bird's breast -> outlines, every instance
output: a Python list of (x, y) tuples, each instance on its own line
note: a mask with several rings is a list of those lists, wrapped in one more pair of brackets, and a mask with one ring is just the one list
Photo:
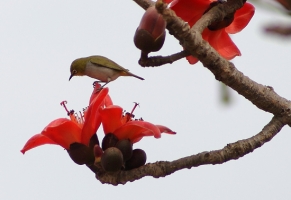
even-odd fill
[(116, 70), (106, 67), (96, 65), (90, 62), (88, 62), (85, 69), (85, 75), (86, 75), (92, 78), (97, 79), (103, 82), (107, 82), (112, 81), (118, 78), (120, 73), (118, 70)]

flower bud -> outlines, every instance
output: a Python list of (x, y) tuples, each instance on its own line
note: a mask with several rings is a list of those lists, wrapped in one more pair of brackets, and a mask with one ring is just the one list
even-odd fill
[(70, 149), (68, 150), (67, 151), (72, 160), (77, 164), (81, 165), (86, 164), (93, 164), (94, 162), (94, 155), (92, 149), (91, 149), (85, 145), (80, 143), (73, 143), (70, 145)]
[(141, 149), (134, 149), (132, 153), (132, 154), (131, 158), (127, 161), (125, 163), (125, 170), (130, 170), (136, 168), (137, 168), (144, 165), (146, 162), (146, 155), (145, 151), (144, 151)]
[(105, 150), (101, 157), (101, 164), (104, 170), (110, 172), (115, 172), (121, 170), (121, 168), (123, 164), (123, 156), (120, 150), (115, 147), (109, 147), (109, 148)]
[(92, 150), (93, 149), (95, 145), (99, 145), (99, 141), (97, 135), (96, 134), (92, 135), (92, 136), (89, 142), (89, 146)]
[(106, 134), (102, 141), (102, 149), (104, 152), (107, 148), (111, 147), (114, 147), (118, 141), (118, 139), (114, 134), (110, 133)]
[(119, 141), (118, 141), (116, 145), (116, 149), (117, 148), (122, 152), (124, 161), (126, 161), (131, 158), (133, 150), (132, 147), (133, 149), (133, 144), (131, 143), (129, 139), (124, 139)]
[(166, 23), (161, 14), (158, 13), (154, 6), (148, 8), (142, 18), (138, 28), (137, 29), (134, 36), (134, 40), (135, 46), (145, 53), (154, 52), (160, 50), (163, 45), (165, 38), (165, 33)]

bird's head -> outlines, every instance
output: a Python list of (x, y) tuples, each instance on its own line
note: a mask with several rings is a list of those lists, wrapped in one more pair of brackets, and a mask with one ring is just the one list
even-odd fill
[(84, 75), (87, 62), (87, 59), (85, 58), (81, 58), (74, 60), (71, 65), (70, 68), (70, 70), (71, 74), (69, 80), (74, 76), (82, 76)]

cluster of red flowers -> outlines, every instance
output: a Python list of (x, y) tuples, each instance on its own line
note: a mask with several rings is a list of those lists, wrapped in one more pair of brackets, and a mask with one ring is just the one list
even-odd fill
[[(166, 127), (161, 125), (157, 125), (141, 120), (134, 120), (132, 112), (131, 113), (123, 114), (123, 109), (116, 105), (114, 105), (108, 93), (110, 89), (106, 88), (101, 89), (99, 84), (95, 86), (90, 99), (89, 106), (84, 112), (79, 115), (67, 109), (64, 102), (60, 103), (65, 107), (70, 119), (64, 118), (60, 118), (53, 121), (46, 126), (42, 132), (31, 137), (27, 142), (21, 151), (23, 154), (27, 151), (33, 148), (46, 144), (55, 144), (59, 145), (67, 150), (74, 161), (79, 164), (88, 164), (87, 160), (82, 158), (75, 160), (76, 155), (71, 155), (77, 144), (88, 147), (89, 148), (92, 137), (94, 137), (98, 128), (102, 124), (105, 135), (108, 134), (112, 134), (119, 140), (128, 139), (132, 144), (139, 141), (146, 136), (153, 136), (156, 138), (160, 138), (162, 133), (176, 134), (173, 131)], [(93, 156), (93, 148), (91, 148), (91, 153)], [(99, 146), (99, 141), (94, 144)], [(94, 157), (102, 156), (99, 154)]]
[[(161, 133), (176, 134), (170, 129), (161, 125), (157, 125), (141, 120), (135, 120), (133, 113), (135, 106), (131, 113), (124, 114), (121, 107), (114, 105), (108, 93), (109, 88), (101, 88), (98, 83), (95, 87), (89, 102), (89, 106), (84, 112), (79, 115), (74, 112), (67, 109), (64, 102), (61, 103), (65, 108), (70, 118), (60, 118), (53, 121), (47, 125), (41, 133), (35, 135), (29, 139), (21, 151), (23, 154), (30, 149), (46, 144), (55, 144), (59, 145), (67, 150), (71, 158), (78, 164), (86, 164), (91, 165), (101, 160), (102, 165), (105, 170), (111, 171), (134, 168), (144, 164), (146, 157), (143, 150), (132, 150), (132, 144), (137, 142), (146, 136), (153, 136), (160, 139)], [(243, 7), (235, 12), (227, 16), (220, 22), (215, 22), (203, 31), (202, 37), (226, 59), (231, 59), (242, 54), (232, 41), (228, 34), (235, 34), (245, 28), (254, 14), (254, 8), (250, 3), (245, 3)], [(136, 32), (134, 39), (135, 44), (146, 56), (149, 52), (158, 51), (164, 43), (166, 23), (153, 6), (146, 11)], [(170, 4), (170, 8), (180, 17), (192, 27), (212, 6), (223, 2), (211, 0), (165, 0), (163, 1)], [(105, 136), (102, 142), (102, 149), (100, 148), (96, 132), (102, 123)], [(192, 64), (197, 63), (198, 59), (188, 55), (187, 60)], [(113, 169), (112, 166), (118, 166)]]

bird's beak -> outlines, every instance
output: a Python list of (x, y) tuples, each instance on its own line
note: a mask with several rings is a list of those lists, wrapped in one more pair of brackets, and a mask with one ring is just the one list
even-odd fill
[(72, 73), (69, 78), (69, 82), (71, 79), (74, 75), (74, 73)]

